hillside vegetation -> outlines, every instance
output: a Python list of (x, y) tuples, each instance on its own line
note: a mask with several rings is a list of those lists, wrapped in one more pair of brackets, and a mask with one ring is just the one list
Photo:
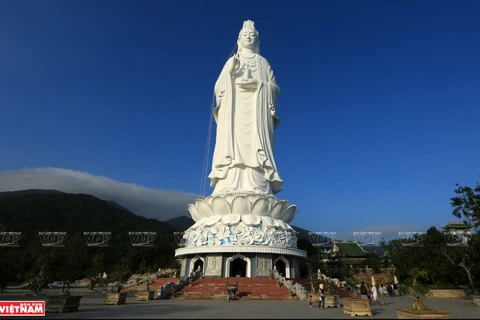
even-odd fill
[[(47, 190), (29, 190), (24, 191), (0, 193), (0, 231), (11, 232), (22, 232), (22, 238), (19, 243), (19, 247), (0, 247), (0, 289), (11, 283), (22, 283), (29, 280), (40, 281), (40, 285), (55, 280), (73, 280), (85, 277), (95, 277), (98, 273), (105, 272), (110, 275), (111, 280), (124, 280), (133, 273), (142, 272), (152, 272), (162, 268), (177, 267), (174, 257), (176, 244), (173, 234), (177, 229), (162, 221), (138, 216), (115, 203), (101, 200), (90, 195), (80, 194), (70, 194)], [(157, 236), (154, 247), (133, 247), (127, 234), (133, 231), (143, 231), (156, 232)], [(46, 231), (68, 232), (64, 247), (43, 247), (37, 233)], [(88, 247), (82, 232), (112, 232), (112, 238), (108, 247)], [(34, 279), (42, 274), (44, 279)]]

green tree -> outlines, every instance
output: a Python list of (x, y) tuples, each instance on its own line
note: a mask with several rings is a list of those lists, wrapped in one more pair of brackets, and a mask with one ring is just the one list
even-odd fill
[(412, 276), (410, 272), (413, 268), (424, 270), (429, 274), (428, 281), (431, 284), (448, 284), (453, 283), (457, 284), (462, 282), (462, 277), (445, 257), (445, 253), (449, 249), (441, 232), (434, 227), (431, 227), (422, 238), (422, 246), (414, 247), (405, 247), (400, 240), (394, 240), (385, 245), (389, 262), (395, 266), (395, 272), (400, 282), (405, 281)]
[(453, 208), (453, 215), (459, 218), (463, 217), (466, 224), (472, 227), (477, 231), (480, 227), (480, 182), (476, 182), (476, 186), (472, 189), (471, 187), (466, 186), (466, 187), (456, 184), (455, 194), (458, 196), (451, 198), (451, 204)]
[(365, 262), (366, 265), (368, 265), (368, 267), (373, 269), (374, 273), (380, 273), (380, 270), (382, 266), (382, 259), (378, 254), (374, 253), (370, 253)]
[(426, 311), (430, 309), (426, 307), (423, 301), (423, 297), (426, 292), (428, 292), (428, 288), (419, 281), (423, 280), (427, 280), (429, 279), (427, 271), (417, 268), (413, 268), (408, 271), (408, 276), (405, 280), (403, 284), (400, 285), (399, 291), (404, 294), (411, 294), (414, 301), (412, 308), (412, 310), (417, 311)]
[(28, 273), (29, 281), (28, 287), (32, 291), (34, 295), (38, 295), (42, 289), (48, 283), (54, 280), (54, 276), (56, 269), (60, 267), (56, 260), (56, 250), (54, 251), (43, 253), (38, 256), (35, 262), (34, 268)]
[(91, 258), (87, 267), (86, 275), (89, 281), (89, 290), (93, 290), (95, 286), (101, 278), (103, 274), (104, 271), (105, 273), (105, 257), (103, 253), (101, 252), (95, 252)]
[(333, 255), (330, 253), (322, 255), (322, 261), (324, 261), (323, 266), (324, 273), (328, 276), (332, 278), (344, 279), (348, 277), (350, 271), (349, 269), (349, 265), (343, 261), (346, 258), (348, 258), (348, 256)]
[(360, 287), (361, 281), (353, 274), (344, 280), (346, 281), (347, 290), (350, 290), (350, 293), (351, 297), (356, 298), (360, 295)]
[(458, 218), (463, 218), (465, 223), (474, 229), (474, 233), (468, 240), (468, 247), (463, 247), (449, 248), (452, 250), (445, 250), (444, 253), (448, 261), (464, 270), (467, 275), (470, 286), (474, 293), (479, 293), (475, 283), (475, 276), (480, 273), (479, 267), (480, 257), (480, 238), (479, 234), (480, 224), (480, 182), (477, 181), (474, 188), (457, 184), (455, 189), (456, 197), (451, 198), (451, 204), (453, 208), (452, 214)]
[(436, 284), (457, 284), (464, 283), (465, 279), (464, 275), (459, 273), (455, 266), (452, 266), (450, 262), (445, 258), (445, 254), (448, 250), (447, 244), (443, 235), (439, 230), (432, 226), (427, 232), (423, 247), (422, 248), (420, 258), (424, 259), (421, 264), (422, 268), (427, 271), (431, 283)]
[(0, 293), (3, 293), (5, 288), (16, 280), (20, 272), (19, 264), (23, 264), (22, 263), (20, 255), (16, 250), (16, 248), (1, 248), (0, 251)]
[(84, 265), (86, 260), (88, 260), (88, 254), (85, 248), (83, 238), (79, 233), (71, 237), (69, 242), (63, 247), (58, 250), (55, 255), (55, 260), (56, 264), (53, 272), (54, 280), (58, 280), (63, 282), (62, 292), (64, 291), (66, 286), (68, 289), (72, 283), (84, 276)]
[(469, 245), (462, 247), (448, 247), (442, 251), (443, 254), (452, 265), (461, 268), (465, 273), (468, 279), (470, 287), (474, 293), (479, 293), (475, 281), (476, 277), (479, 273), (478, 263), (480, 262), (480, 235), (476, 232), (470, 239)]
[(320, 253), (317, 253), (317, 254), (310, 256), (309, 255), (305, 261), (305, 263), (308, 269), (308, 277), (310, 281), (311, 288), (311, 292), (315, 292), (315, 290), (318, 286), (319, 281), (318, 276), (318, 269), (321, 269), (322, 264), (321, 260), (322, 260)]

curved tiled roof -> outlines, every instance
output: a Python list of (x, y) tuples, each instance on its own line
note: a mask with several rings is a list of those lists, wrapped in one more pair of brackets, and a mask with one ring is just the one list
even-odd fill
[(338, 254), (342, 256), (357, 257), (366, 257), (370, 254), (369, 253), (361, 248), (356, 242), (335, 242), (335, 246), (339, 249)]

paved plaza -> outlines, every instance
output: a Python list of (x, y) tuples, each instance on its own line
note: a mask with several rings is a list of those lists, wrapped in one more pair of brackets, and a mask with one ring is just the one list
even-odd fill
[[(324, 310), (309, 307), (306, 301), (289, 300), (285, 301), (270, 301), (262, 300), (258, 301), (244, 300), (233, 301), (221, 300), (168, 300), (136, 301), (136, 297), (128, 297), (125, 305), (115, 306), (103, 305), (104, 295), (100, 292), (87, 292), (83, 289), (72, 289), (72, 295), (83, 295), (78, 312), (60, 314), (47, 313), (46, 318), (57, 319), (107, 319), (111, 318), (166, 319), (245, 319), (249, 318), (266, 319), (347, 319), (352, 317), (343, 314), (343, 308), (328, 308)], [(467, 300), (456, 298), (427, 298), (426, 303), (429, 307), (451, 311), (451, 319), (480, 319), (480, 307), (474, 305), (471, 300)], [(371, 306), (373, 318), (388, 319), (397, 319), (395, 308), (412, 306), (412, 299), (405, 297), (387, 298), (387, 305), (378, 307)], [(47, 296), (43, 295), (35, 297), (31, 295), (26, 295), (26, 291), (8, 291), (0, 295), (0, 300), (45, 300)], [(50, 292), (45, 290), (44, 295)]]

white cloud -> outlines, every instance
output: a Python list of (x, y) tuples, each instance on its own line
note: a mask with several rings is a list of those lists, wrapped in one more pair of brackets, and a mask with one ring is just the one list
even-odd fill
[(184, 215), (190, 216), (187, 210), (187, 204), (192, 203), (199, 196), (178, 191), (169, 191), (158, 189), (152, 189), (134, 184), (120, 182), (106, 177), (98, 176), (83, 172), (66, 169), (54, 168), (31, 168), (14, 171), (0, 171), (0, 192), (33, 189), (49, 189), (56, 190), (68, 193), (80, 193), (89, 194), (104, 200), (114, 201), (135, 213), (150, 218), (156, 218), (160, 220), (165, 220)]

